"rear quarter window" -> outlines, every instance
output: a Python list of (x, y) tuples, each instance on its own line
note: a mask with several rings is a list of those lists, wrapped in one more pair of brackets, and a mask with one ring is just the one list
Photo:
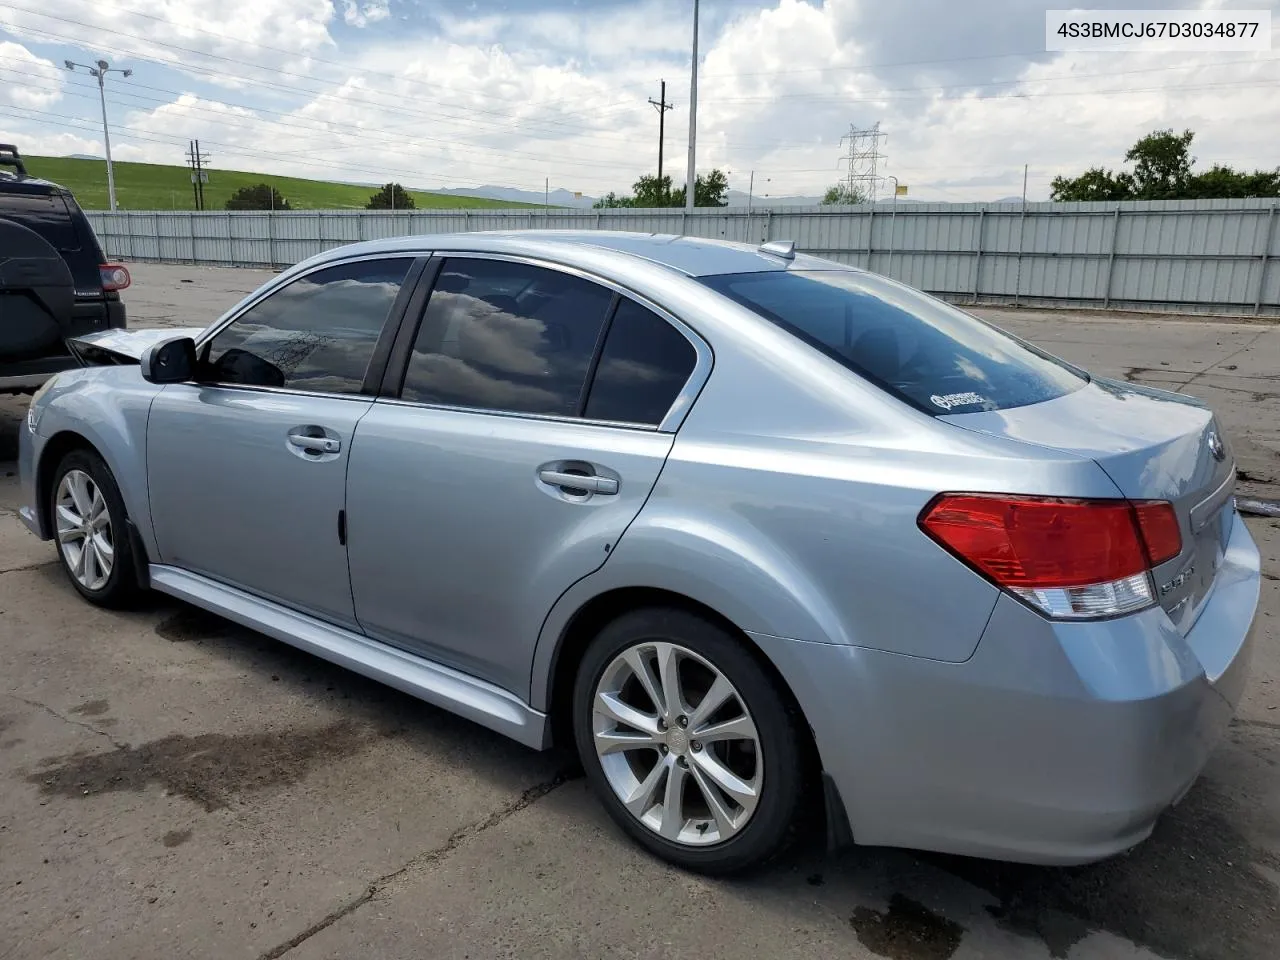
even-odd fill
[(1087, 382), (1087, 375), (945, 302), (895, 282), (857, 271), (824, 271), (774, 271), (704, 277), (701, 282), (784, 329), (816, 349), (918, 409), (936, 415), (1006, 409), (1047, 401), (1077, 390)]

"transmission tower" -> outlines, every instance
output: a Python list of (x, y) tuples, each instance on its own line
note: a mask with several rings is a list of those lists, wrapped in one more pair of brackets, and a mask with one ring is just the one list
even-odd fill
[(887, 157), (879, 151), (880, 141), (888, 135), (880, 131), (880, 124), (878, 120), (871, 128), (860, 129), (851, 124), (848, 133), (841, 137), (841, 145), (848, 143), (848, 151), (840, 160), (847, 165), (846, 184), (850, 193), (859, 192), (866, 196), (868, 201), (874, 202), (879, 180), (878, 161)]

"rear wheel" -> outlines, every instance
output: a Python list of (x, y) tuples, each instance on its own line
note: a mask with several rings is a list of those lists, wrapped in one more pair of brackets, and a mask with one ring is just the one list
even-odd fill
[(133, 566), (132, 546), (127, 533), (125, 508), (113, 475), (99, 456), (89, 450), (73, 450), (64, 457), (56, 470), (50, 492), (50, 515), (63, 567), (74, 587), (87, 599), (102, 606), (115, 607), (128, 603), (139, 592)]
[(802, 789), (802, 750), (793, 713), (772, 679), (732, 633), (690, 612), (672, 608), (651, 608), (627, 613), (605, 627), (590, 645), (579, 668), (574, 697), (574, 735), (589, 780), (613, 818), (642, 846), (673, 864), (707, 873), (728, 873), (759, 865), (782, 850), (790, 836)]

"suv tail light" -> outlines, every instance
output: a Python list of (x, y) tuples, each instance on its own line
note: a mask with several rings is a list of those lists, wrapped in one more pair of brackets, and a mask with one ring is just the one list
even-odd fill
[(100, 265), (100, 276), (103, 289), (108, 292), (118, 291), (127, 288), (131, 283), (131, 278), (127, 269), (123, 265), (109, 263)]
[(1176, 556), (1181, 550), (1181, 532), (1171, 503), (1161, 501), (1091, 500), (946, 492), (933, 499), (918, 518), (921, 529), (943, 547), (998, 586), (1013, 594), (1051, 618), (1073, 619), (1104, 617), (1133, 612), (1151, 605), (1155, 598), (1149, 569)]

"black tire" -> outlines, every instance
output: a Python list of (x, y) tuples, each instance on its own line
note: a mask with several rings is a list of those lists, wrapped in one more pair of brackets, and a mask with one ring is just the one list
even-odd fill
[[(119, 608), (131, 605), (140, 593), (134, 562), (134, 546), (128, 531), (127, 514), (118, 486), (111, 471), (97, 453), (88, 449), (75, 449), (66, 454), (56, 468), (48, 492), (50, 522), (62, 567), (71, 584), (83, 597), (96, 605), (109, 608)], [(67, 547), (58, 537), (58, 492), (64, 478), (74, 469), (86, 473), (101, 493), (107, 508), (113, 557), (109, 574), (100, 588), (92, 589), (80, 581), (74, 571)]]
[[(677, 608), (654, 607), (627, 612), (605, 626), (589, 645), (578, 668), (573, 695), (573, 725), (576, 745), (588, 780), (613, 820), (633, 839), (654, 855), (683, 868), (710, 875), (727, 875), (760, 866), (783, 851), (791, 841), (805, 783), (805, 754), (797, 712), (771, 675), (756, 660), (741, 638), (694, 613)], [(672, 841), (659, 835), (631, 814), (612, 788), (595, 748), (592, 703), (605, 671), (618, 655), (634, 645), (655, 641), (676, 643), (705, 659), (736, 688), (739, 698), (756, 725), (763, 772), (757, 805), (747, 822), (729, 839), (701, 847)]]

